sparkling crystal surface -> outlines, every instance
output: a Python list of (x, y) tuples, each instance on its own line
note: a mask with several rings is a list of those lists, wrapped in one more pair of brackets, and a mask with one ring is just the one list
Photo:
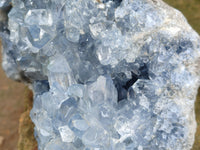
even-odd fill
[[(34, 92), (34, 104), (30, 116), (35, 125), (35, 136), (38, 142), (39, 150), (190, 150), (194, 141), (194, 136), (196, 129), (194, 110), (194, 103), (197, 90), (200, 84), (200, 37), (188, 24), (183, 15), (160, 0), (42, 0), (12, 0), (13, 7), (8, 15), (9, 19), (7, 24), (0, 34), (3, 40), (3, 67), (9, 77), (27, 83)], [(3, 7), (4, 1), (0, 1), (0, 7)]]

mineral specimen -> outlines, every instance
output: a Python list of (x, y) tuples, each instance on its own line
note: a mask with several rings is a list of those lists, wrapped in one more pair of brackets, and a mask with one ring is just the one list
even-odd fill
[(3, 56), (3, 66), (8, 76), (16, 80), (21, 80), (29, 84), (34, 93), (34, 105), (30, 115), (35, 125), (35, 136), (39, 145), (39, 150), (188, 150), (192, 148), (196, 126), (194, 111), (194, 101), (200, 81), (200, 39), (198, 34), (190, 27), (182, 14), (178, 11), (170, 7), (160, 0), (42, 0), (13, 0), (12, 5), (13, 7), (9, 13), (8, 32), (1, 31), (4, 47)]

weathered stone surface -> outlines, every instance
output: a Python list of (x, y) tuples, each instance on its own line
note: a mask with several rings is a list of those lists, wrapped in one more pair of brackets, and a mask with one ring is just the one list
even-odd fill
[(67, 1), (63, 0), (39, 1), (25, 1), (15, 0), (9, 16), (9, 27), (10, 35), (5, 32), (1, 34), (4, 40), (4, 60), (3, 65), (9, 77), (29, 83), (34, 93), (34, 105), (30, 115), (35, 125), (35, 132), (40, 150), (58, 150), (71, 149), (92, 150), (96, 149), (107, 150), (149, 149), (156, 150), (188, 150), (192, 148), (196, 126), (194, 114), (194, 102), (199, 84), (200, 66), (200, 39), (197, 33), (188, 25), (186, 20), (181, 13), (158, 0), (112, 0), (103, 1), (87, 0)]
[(195, 140), (192, 150), (199, 150), (200, 148), (200, 117), (199, 119), (200, 113), (200, 89), (199, 87), (198, 93), (195, 104), (195, 110), (197, 125), (197, 130), (195, 136)]
[(20, 117), (19, 124), (19, 137), (18, 146), (18, 150), (37, 150), (37, 143), (34, 137), (34, 126), (30, 118), (30, 112), (32, 108), (33, 100), (33, 95), (31, 90), (27, 89), (25, 95), (25, 110)]

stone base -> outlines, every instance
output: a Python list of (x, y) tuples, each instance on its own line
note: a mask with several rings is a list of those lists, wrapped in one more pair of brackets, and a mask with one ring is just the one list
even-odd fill
[(23, 113), (22, 114), (19, 120), (19, 137), (18, 146), (18, 150), (37, 150), (37, 143), (34, 137), (34, 125), (31, 120), (29, 116), (31, 108), (32, 108), (33, 95), (31, 91), (28, 88), (26, 92), (25, 103), (25, 112)]

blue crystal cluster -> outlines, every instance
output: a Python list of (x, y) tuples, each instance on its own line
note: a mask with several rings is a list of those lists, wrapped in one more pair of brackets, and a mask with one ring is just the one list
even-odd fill
[[(160, 0), (32, 0), (13, 0), (11, 10), (8, 15), (9, 20), (5, 30), (0, 33), (4, 47), (3, 54), (3, 67), (9, 77), (27, 83), (34, 92), (34, 104), (30, 116), (35, 125), (35, 134), (40, 150), (190, 150), (194, 141), (194, 135), (196, 128), (194, 109), (195, 98), (200, 81), (200, 37), (189, 25), (180, 12), (170, 7)], [(4, 5), (4, 1), (0, 0), (0, 8)]]

